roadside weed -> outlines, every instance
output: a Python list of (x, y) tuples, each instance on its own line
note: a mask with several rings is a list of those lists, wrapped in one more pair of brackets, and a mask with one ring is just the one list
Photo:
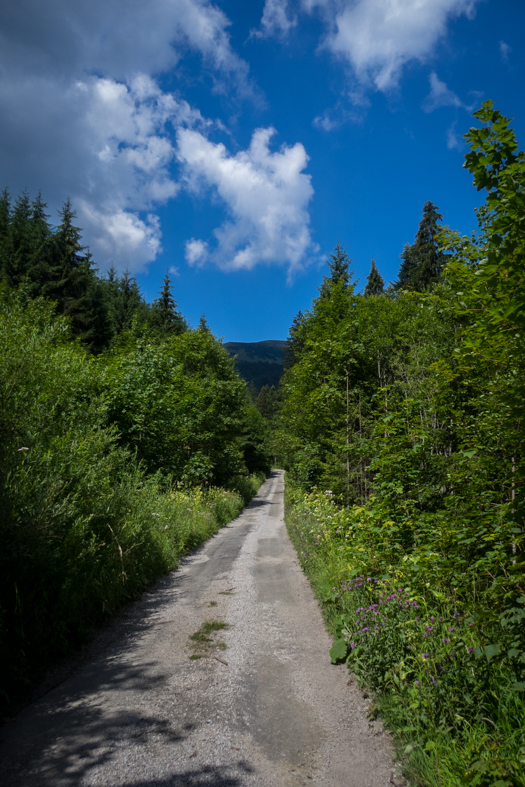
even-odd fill
[(394, 734), (399, 756), (411, 784), (444, 787), (525, 787), (525, 647), (523, 627), (525, 597), (517, 596), (511, 614), (495, 616), (486, 610), (490, 599), (482, 596), (479, 588), (470, 596), (424, 574), (410, 573), (385, 560), (386, 555), (372, 552), (359, 510), (338, 509), (324, 493), (304, 495), (292, 488), (287, 490), (287, 525), (303, 568), (315, 590), (329, 629), (336, 639), (330, 651), (333, 663), (346, 662), (361, 684), (374, 692), (374, 715), (380, 715)]
[(223, 621), (211, 619), (204, 622), (199, 629), (190, 636), (192, 647), (198, 652), (191, 654), (190, 659), (196, 659), (209, 654), (212, 650), (217, 649), (223, 650), (227, 648), (225, 642), (217, 642), (212, 636), (215, 632), (229, 628), (229, 624)]

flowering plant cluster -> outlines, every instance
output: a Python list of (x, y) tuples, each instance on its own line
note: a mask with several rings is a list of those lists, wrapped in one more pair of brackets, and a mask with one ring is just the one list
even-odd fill
[[(516, 774), (525, 772), (525, 717), (523, 700), (525, 689), (525, 662), (517, 631), (524, 618), (519, 607), (505, 629), (506, 617), (498, 627), (465, 597), (461, 597), (418, 561), (415, 551), (396, 563), (388, 563), (389, 551), (378, 541), (371, 543), (377, 529), (385, 544), (400, 540), (400, 528), (390, 520), (378, 523), (361, 508), (339, 509), (327, 494), (297, 494), (288, 527), (303, 566), (322, 600), (325, 616), (336, 636), (331, 652), (333, 663), (346, 662), (363, 686), (375, 690), (375, 707), (386, 708), (409, 749), (419, 746), (433, 746), (442, 739), (448, 757), (463, 757), (467, 746), (473, 764), (465, 783), (478, 786), (523, 784)], [(503, 736), (494, 731), (502, 718), (513, 720)], [(510, 780), (498, 782), (495, 772), (514, 774)], [(515, 752), (523, 748), (523, 763), (515, 761)], [(488, 766), (492, 760), (499, 763), (497, 772)], [(454, 755), (455, 740), (463, 753)], [(494, 759), (487, 755), (492, 748), (497, 754)]]

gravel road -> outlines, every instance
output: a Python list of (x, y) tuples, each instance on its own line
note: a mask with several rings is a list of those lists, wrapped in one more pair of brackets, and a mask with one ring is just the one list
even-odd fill
[[(205, 787), (290, 787), (318, 783), (327, 787), (388, 787), (392, 766), (391, 745), (379, 722), (369, 723), (364, 699), (343, 666), (331, 666), (328, 651), (331, 644), (310, 587), (299, 566), (283, 522), (283, 473), (275, 470), (243, 513), (138, 601), (130, 605), (93, 641), (89, 658), (69, 677), (0, 730), (0, 781), (3, 787)], [(189, 638), (208, 620), (213, 628), (224, 622), (228, 627), (208, 634), (208, 642)]]

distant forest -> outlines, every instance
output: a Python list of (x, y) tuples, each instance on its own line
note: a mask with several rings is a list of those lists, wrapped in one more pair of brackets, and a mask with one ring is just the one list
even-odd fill
[(264, 341), (248, 343), (236, 342), (226, 342), (224, 346), (231, 357), (237, 357), (236, 366), (240, 374), (248, 383), (251, 391), (258, 392), (265, 386), (278, 388), (284, 368), (284, 353), (287, 343), (279, 340), (268, 340)]

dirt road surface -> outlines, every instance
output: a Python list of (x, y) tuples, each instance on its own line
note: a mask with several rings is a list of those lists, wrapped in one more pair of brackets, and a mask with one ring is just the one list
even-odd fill
[[(367, 721), (367, 704), (343, 667), (329, 664), (330, 642), (310, 586), (301, 571), (283, 521), (283, 474), (275, 470), (243, 514), (134, 604), (130, 604), (93, 642), (90, 657), (74, 674), (0, 730), (0, 782), (3, 787), (193, 787), (292, 787), (311, 784), (329, 787), (388, 787), (392, 766), (390, 740), (378, 724)], [(228, 623), (228, 628), (209, 634), (210, 642), (197, 642), (189, 638), (208, 620)]]

